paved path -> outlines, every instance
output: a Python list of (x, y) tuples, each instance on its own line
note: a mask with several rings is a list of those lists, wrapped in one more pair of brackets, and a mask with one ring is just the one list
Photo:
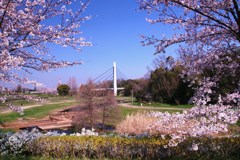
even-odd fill
[(129, 103), (119, 103), (118, 105), (129, 108), (145, 109), (149, 109), (164, 110), (176, 110), (181, 111), (186, 110), (189, 108), (184, 108), (170, 107), (160, 107), (146, 106), (136, 106)]
[[(77, 102), (74, 100), (63, 100), (65, 101), (55, 102), (48, 102), (50, 103), (46, 102), (34, 105), (30, 105), (24, 106), (21, 108), (26, 109), (37, 107), (48, 105), (55, 104), (60, 104), (64, 103)], [(8, 113), (13, 112), (11, 109), (7, 108), (3, 109), (5, 110), (0, 111), (0, 114), (4, 114)]]

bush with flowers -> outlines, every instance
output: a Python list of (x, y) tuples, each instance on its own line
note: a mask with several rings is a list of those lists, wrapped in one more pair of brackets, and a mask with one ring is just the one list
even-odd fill
[(159, 137), (135, 137), (131, 136), (125, 137), (114, 136), (116, 137), (96, 136), (54, 136), (50, 137), (42, 137), (29, 144), (28, 151), (35, 156), (41, 156), (55, 158), (59, 159), (60, 158), (76, 158), (105, 159), (103, 158), (112, 159), (179, 159), (210, 159), (229, 158), (233, 158), (240, 157), (240, 137), (222, 138), (210, 138), (206, 137), (196, 138), (190, 138), (186, 139), (181, 143), (177, 146), (173, 147), (165, 147), (169, 142), (169, 138), (164, 139)]
[[(45, 133), (43, 133), (36, 128), (31, 129), (30, 131), (26, 130), (19, 131), (15, 133), (6, 133), (1, 135), (0, 140), (0, 155), (15, 154), (21, 154), (27, 151), (27, 146), (28, 146), (35, 140), (41, 137), (63, 136), (67, 135), (64, 133), (59, 133), (56, 131), (49, 131)], [(74, 133), (69, 135), (72, 136), (96, 136), (99, 134), (96, 132), (94, 132), (94, 129), (90, 130), (83, 128), (81, 133)]]
[[(59, 158), (91, 158), (104, 159), (102, 158), (116, 159), (187, 159), (200, 159), (198, 158), (211, 159), (240, 157), (240, 136), (216, 138), (203, 136), (193, 138), (187, 137), (180, 143), (178, 143), (178, 139), (175, 139), (169, 136), (149, 136), (149, 134), (143, 134), (135, 136), (133, 134), (129, 135), (113, 135), (115, 136), (99, 135), (93, 130), (87, 130), (83, 128), (81, 133), (76, 133), (68, 135), (55, 132), (42, 133), (36, 129), (29, 131), (20, 131), (14, 134), (7, 134), (1, 137), (0, 144), (1, 146), (0, 151), (1, 155), (8, 155), (13, 154), (28, 155), (40, 157)], [(169, 148), (169, 144), (174, 143), (175, 140), (178, 145), (172, 145)]]
[[(183, 113), (173, 113), (171, 114), (167, 112), (154, 112), (138, 114), (129, 116), (122, 122), (117, 126), (117, 132), (121, 134), (129, 135), (134, 134), (134, 135), (141, 134), (157, 135), (161, 135), (161, 137), (170, 136), (171, 138), (168, 145), (170, 147), (176, 146), (187, 138), (190, 137), (200, 137), (204, 136), (209, 137), (214, 137), (225, 134), (225, 135), (229, 135), (233, 134), (229, 132), (229, 126), (236, 123), (239, 119), (240, 114), (240, 110), (230, 105), (222, 103), (221, 98), (219, 98), (219, 103), (215, 104), (207, 105), (205, 104), (196, 106), (188, 110), (183, 111)], [(143, 123), (147, 125), (135, 125), (139, 122), (135, 120), (140, 118)], [(231, 100), (229, 97), (229, 101), (235, 101)], [(141, 133), (138, 132), (141, 131)]]

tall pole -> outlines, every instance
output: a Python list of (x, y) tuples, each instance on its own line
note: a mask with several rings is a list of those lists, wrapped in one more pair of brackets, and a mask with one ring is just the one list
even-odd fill
[(131, 90), (131, 93), (132, 103), (133, 105), (133, 90)]
[(114, 96), (117, 96), (117, 81), (116, 68), (116, 62), (114, 62), (113, 65), (113, 86)]

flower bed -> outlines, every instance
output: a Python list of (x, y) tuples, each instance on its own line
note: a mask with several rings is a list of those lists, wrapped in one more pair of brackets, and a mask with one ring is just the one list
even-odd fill
[(43, 156), (57, 158), (67, 157), (68, 158), (94, 158), (125, 159), (213, 159), (226, 158), (231, 157), (240, 158), (240, 137), (224, 138), (208, 138), (204, 137), (198, 138), (190, 138), (181, 143), (175, 147), (165, 147), (168, 143), (168, 139), (154, 138), (130, 138), (114, 137), (92, 136), (55, 136), (51, 137), (42, 137), (30, 143), (27, 148), (28, 152), (34, 155), (39, 156)]

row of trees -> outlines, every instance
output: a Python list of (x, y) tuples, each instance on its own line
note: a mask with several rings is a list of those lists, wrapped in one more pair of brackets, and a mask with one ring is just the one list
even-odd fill
[[(179, 60), (175, 61), (173, 57), (169, 57), (165, 58), (164, 56), (159, 56), (154, 62), (155, 69), (152, 70), (147, 77), (135, 80), (125, 80), (127, 81), (122, 80), (120, 83), (125, 88), (124, 93), (125, 96), (130, 96), (134, 95), (138, 101), (155, 101), (160, 102), (180, 104), (184, 104), (192, 101), (192, 98), (201, 85), (200, 81), (197, 81), (193, 84), (192, 81), (184, 79), (182, 74), (185, 70), (184, 66), (183, 66)], [(213, 104), (217, 103), (219, 95), (225, 95), (239, 87), (240, 76), (235, 76), (226, 70), (223, 70), (224, 76), (218, 79), (218, 86), (212, 87), (210, 88), (215, 90), (207, 95), (212, 99), (208, 101), (208, 104)], [(214, 68), (204, 67), (202, 73), (198, 75), (198, 78), (213, 77), (218, 71)], [(200, 95), (204, 97), (204, 94)]]
[[(227, 127), (226, 123), (234, 123), (239, 119), (240, 93), (239, 80), (240, 82), (240, 58), (239, 54), (240, 32), (240, 2), (237, 0), (213, 0), (209, 1), (195, 0), (138, 0), (140, 8), (158, 17), (147, 20), (152, 24), (159, 23), (168, 24), (174, 27), (177, 32), (170, 37), (142, 36), (142, 43), (144, 46), (149, 45), (154, 45), (156, 49), (156, 54), (160, 53), (164, 53), (169, 46), (177, 46), (182, 67), (181, 77), (190, 83), (191, 86), (196, 85), (193, 101), (196, 105), (192, 110), (181, 115), (183, 120), (178, 119), (178, 122), (173, 121), (173, 127), (178, 125), (177, 122), (182, 124), (193, 117), (201, 117), (196, 124), (197, 128), (190, 130), (188, 134), (194, 136), (222, 131), (226, 131)], [(82, 46), (87, 46), (92, 45), (81, 36), (80, 25), (90, 17), (82, 15), (88, 4), (88, 0), (84, 1), (58, 0), (45, 1), (43, 0), (1, 0), (0, 6), (0, 82), (14, 82), (15, 81), (27, 84), (37, 84), (37, 82), (30, 80), (26, 77), (22, 77), (19, 70), (29, 73), (33, 70), (42, 71), (47, 71), (53, 68), (59, 68), (73, 65), (82, 64), (78, 61), (76, 62), (60, 61), (49, 55), (48, 49), (46, 44), (51, 43), (63, 46), (71, 47), (78, 50)], [(162, 85), (154, 82), (156, 75), (164, 76), (163, 81), (165, 85), (177, 83), (176, 76), (171, 74), (177, 70), (176, 68), (167, 70), (159, 69), (151, 74), (153, 81), (150, 83), (154, 88)], [(166, 95), (171, 95), (173, 89), (165, 86)], [(165, 120), (169, 120), (170, 116), (163, 115), (161, 118)], [(70, 9), (72, 5), (79, 6), (77, 10)], [(159, 121), (156, 125), (161, 129), (161, 123), (165, 121)], [(0, 90), (4, 90), (4, 85), (1, 83)], [(50, 23), (53, 19), (55, 24)], [(178, 134), (184, 134), (187, 132), (182, 132)], [(202, 131), (201, 134), (195, 131)], [(0, 99), (4, 101), (6, 97)], [(208, 110), (200, 110), (206, 108)]]
[[(165, 49), (172, 45), (179, 44), (179, 51), (182, 65), (184, 66), (182, 74), (183, 78), (189, 80), (193, 84), (197, 84), (199, 87), (195, 96), (195, 102), (199, 101), (204, 93), (208, 104), (210, 97), (209, 92), (217, 92), (221, 95), (221, 86), (227, 83), (231, 85), (223, 92), (228, 93), (237, 93), (240, 89), (235, 87), (239, 80), (239, 53), (238, 49), (240, 38), (239, 30), (240, 26), (239, 2), (235, 0), (227, 1), (229, 0), (214, 1), (213, 3), (200, 1), (178, 0), (138, 0), (140, 9), (148, 11), (149, 13), (156, 12), (158, 16), (154, 20), (148, 19), (151, 24), (159, 23), (170, 24), (181, 30), (181, 32), (172, 35), (172, 38), (166, 37), (159, 38), (154, 36), (148, 37), (143, 35), (143, 45), (154, 45), (157, 53), (165, 52)], [(88, 4), (88, 0), (81, 2), (78, 10), (73, 11), (70, 7), (79, 3), (66, 0), (40, 1), (39, 0), (29, 1), (14, 1), (8, 0), (1, 2), (0, 27), (1, 42), (0, 45), (1, 54), (0, 69), (1, 74), (0, 81), (5, 82), (17, 81), (28, 84), (32, 82), (35, 86), (37, 82), (19, 76), (16, 71), (20, 69), (27, 72), (31, 72), (33, 70), (46, 71), (52, 68), (58, 68), (82, 63), (80, 62), (75, 62), (59, 61), (48, 55), (48, 51), (44, 42), (54, 43), (61, 46), (68, 46), (79, 50), (81, 46), (88, 46), (92, 44), (84, 40), (79, 29), (80, 25), (90, 17), (82, 16)], [(56, 26), (45, 22), (52, 19), (58, 20)], [(208, 75), (200, 76), (206, 70), (210, 71)], [(202, 93), (203, 89), (208, 92)], [(205, 90), (204, 86), (208, 86)]]
[[(164, 53), (169, 46), (173, 46), (178, 47), (178, 51), (181, 63), (184, 67), (182, 73), (182, 77), (198, 87), (193, 99), (194, 103), (201, 106), (207, 104), (212, 101), (219, 102), (219, 96), (225, 97), (229, 94), (235, 94), (235, 101), (239, 101), (239, 81), (240, 59), (239, 55), (240, 29), (240, 16), (239, 1), (233, 0), (207, 1), (193, 0), (138, 0), (140, 9), (147, 11), (149, 13), (157, 13), (155, 19), (148, 19), (147, 21), (152, 24), (160, 23), (168, 25), (174, 26), (176, 32), (170, 37), (142, 36), (143, 40), (142, 43), (144, 46), (149, 45), (154, 45), (156, 49), (156, 54), (160, 53)], [(218, 94), (212, 97), (213, 92)], [(227, 83), (229, 87), (225, 87)], [(225, 89), (221, 90), (223, 86)]]
[[(189, 86), (189, 82), (184, 81), (180, 76), (181, 71), (183, 70), (182, 67), (177, 62), (175, 63), (172, 57), (164, 58), (165, 59), (159, 57), (154, 61), (155, 69), (152, 70), (147, 77), (139, 79), (133, 80), (125, 80), (127, 81), (122, 80), (121, 85), (125, 87), (124, 94), (126, 96), (135, 96), (138, 101), (151, 101), (169, 103), (182, 104), (186, 104), (193, 95), (194, 90)], [(168, 60), (172, 58), (171, 62)]]
[[(176, 146), (178, 142), (182, 142), (186, 137), (209, 136), (228, 131), (228, 125), (238, 122), (240, 115), (240, 87), (239, 83), (240, 79), (239, 75), (240, 67), (239, 45), (240, 39), (240, 2), (237, 0), (213, 0), (209, 1), (195, 0), (137, 0), (141, 9), (147, 11), (149, 14), (154, 13), (151, 17), (158, 16), (153, 19), (147, 19), (151, 24), (160, 23), (167, 24), (174, 26), (176, 33), (168, 37), (143, 36), (142, 44), (145, 46), (150, 45), (154, 45), (156, 49), (156, 54), (160, 53), (164, 53), (169, 46), (178, 46), (179, 58), (181, 69), (181, 78), (187, 81), (189, 85), (195, 88), (195, 92), (192, 101), (196, 106), (180, 114), (158, 113), (153, 112), (151, 116), (158, 119), (150, 128), (154, 130), (163, 137), (167, 135), (172, 137), (169, 146)], [(41, 71), (46, 71), (52, 68), (56, 68), (79, 64), (82, 62), (76, 62), (58, 61), (52, 57), (47, 56), (48, 51), (44, 42), (54, 43), (63, 46), (68, 46), (77, 49), (81, 46), (92, 45), (85, 41), (79, 30), (80, 25), (90, 17), (80, 17), (87, 6), (87, 1), (78, 5), (81, 8), (75, 12), (68, 6), (76, 2), (68, 0), (53, 0), (49, 1), (39, 0), (5, 0), (7, 1), (0, 1), (0, 76), (0, 82), (20, 81), (18, 82), (36, 84), (36, 82), (20, 77), (16, 71), (20, 69), (27, 72), (34, 70)], [(174, 73), (178, 73), (178, 68), (174, 67), (160, 67), (151, 73), (148, 84), (144, 81), (137, 81), (137, 84), (142, 84), (138, 89), (144, 92), (157, 92), (156, 95), (143, 94), (147, 97), (151, 97), (157, 99), (170, 101), (181, 102), (177, 99), (177, 95), (173, 90), (183, 81)], [(84, 106), (88, 106), (86, 111), (87, 119), (91, 126), (93, 125), (92, 110), (98, 106), (98, 99), (85, 97), (86, 99)], [(57, 25), (47, 25), (52, 19), (59, 20)], [(177, 127), (183, 125), (183, 130), (174, 131)]]

